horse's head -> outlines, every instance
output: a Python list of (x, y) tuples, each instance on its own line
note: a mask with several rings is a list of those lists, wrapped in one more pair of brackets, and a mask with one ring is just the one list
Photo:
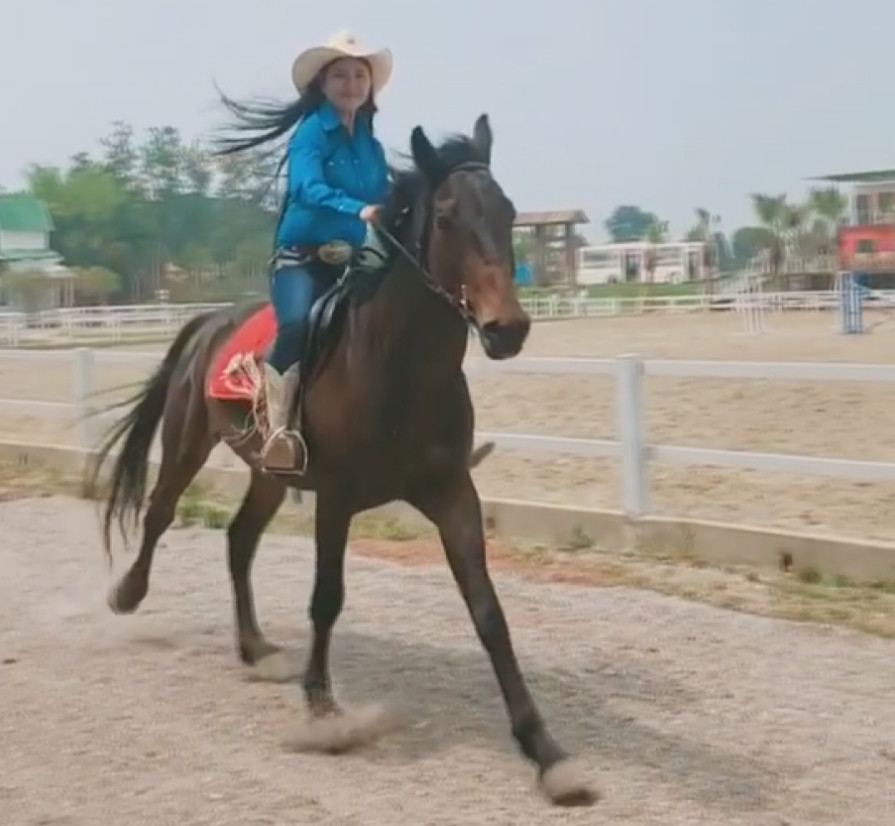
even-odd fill
[(490, 167), (492, 135), (487, 116), (482, 114), (476, 121), (472, 137), (453, 137), (436, 149), (419, 126), (414, 129), (411, 138), (412, 157), (425, 185), (429, 203), (421, 230), (420, 244), (425, 253), (423, 264), (440, 287), (454, 298), (477, 329), (487, 356), (494, 359), (511, 358), (519, 353), (529, 333), (530, 319), (518, 301), (514, 278), (515, 264), (512, 241), (512, 229), (516, 213), (513, 205), (493, 176)]

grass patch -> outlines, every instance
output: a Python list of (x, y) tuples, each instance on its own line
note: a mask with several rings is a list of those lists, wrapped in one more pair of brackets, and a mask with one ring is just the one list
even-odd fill
[[(679, 553), (646, 548), (617, 553), (598, 548), (584, 531), (573, 531), (562, 547), (551, 547), (542, 543), (506, 542), (493, 538), (490, 550), (494, 568), (542, 581), (546, 579), (602, 587), (635, 587), (742, 612), (793, 620), (834, 624), (895, 640), (895, 581), (881, 580), (862, 584), (842, 575), (831, 575), (811, 566), (791, 571), (737, 567), (715, 568), (689, 554), (683, 542)], [(0, 464), (0, 501), (30, 497), (64, 495), (92, 499), (105, 492), (85, 491), (81, 476), (51, 468)], [(387, 549), (404, 545), (404, 559), (419, 550), (420, 557), (438, 541), (435, 530), (426, 523), (400, 520), (391, 515), (373, 512), (354, 518), (350, 535), (351, 540), (375, 540)], [(235, 513), (241, 497), (228, 496), (201, 483), (193, 483), (179, 501), (175, 528), (198, 527), (224, 531)], [(268, 528), (268, 532), (313, 536), (313, 517), (307, 510), (297, 510), (287, 502)], [(442, 559), (439, 554), (430, 556), (431, 560)]]
[[(593, 285), (584, 288), (588, 297), (593, 298), (639, 298), (644, 295), (656, 297), (698, 295), (700, 291), (699, 281), (679, 284), (656, 283), (652, 285), (649, 291), (642, 285), (638, 283), (624, 283)], [(546, 297), (557, 293), (555, 288), (543, 288), (521, 287), (518, 294), (524, 298), (542, 296)]]
[(76, 338), (66, 340), (60, 339), (51, 339), (32, 341), (25, 340), (17, 345), (17, 349), (36, 350), (69, 350), (75, 347), (88, 347), (92, 349), (106, 349), (153, 344), (170, 344), (173, 338), (172, 333), (164, 334), (160, 333), (140, 336), (123, 336), (120, 341), (104, 337), (92, 338), (88, 337)]

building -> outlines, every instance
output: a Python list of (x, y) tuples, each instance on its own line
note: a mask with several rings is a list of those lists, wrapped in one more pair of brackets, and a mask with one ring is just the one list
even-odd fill
[(619, 283), (643, 283), (649, 280), (648, 266), (650, 254), (655, 254), (655, 268), (651, 282), (677, 284), (689, 281), (699, 281), (704, 279), (704, 241), (664, 242), (656, 245), (646, 241), (637, 242), (615, 243), (583, 247), (578, 250), (577, 283), (582, 286)]
[(61, 256), (50, 248), (50, 235), (54, 229), (52, 218), (45, 204), (37, 198), (23, 194), (0, 195), (0, 260), (5, 268), (15, 270), (32, 269), (41, 269), (49, 265), (61, 263)]
[(849, 214), (839, 227), (837, 243), (840, 269), (844, 271), (872, 274), (880, 287), (895, 284), (895, 169), (882, 169), (873, 171), (827, 175), (814, 179), (837, 183), (849, 183), (853, 185), (849, 198)]
[(518, 262), (527, 282), (536, 286), (573, 286), (576, 282), (578, 257), (576, 253), (580, 245), (577, 225), (589, 223), (589, 219), (582, 210), (563, 210), (559, 211), (518, 213), (514, 225), (514, 246)]
[[(50, 247), (50, 236), (54, 229), (53, 219), (43, 201), (26, 194), (0, 195), (0, 303), (37, 309), (59, 306), (69, 302), (73, 283), (73, 273), (62, 264), (62, 257)], [(30, 279), (27, 291), (24, 285)]]

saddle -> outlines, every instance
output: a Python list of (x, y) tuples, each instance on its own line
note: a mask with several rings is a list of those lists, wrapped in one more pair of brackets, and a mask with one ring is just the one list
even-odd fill
[[(319, 277), (331, 279), (336, 275), (335, 282), (313, 302), (309, 313), (306, 336), (295, 355), (298, 364), (297, 391), (290, 402), (289, 419), (300, 433), (303, 429), (305, 395), (339, 340), (350, 308), (360, 306), (375, 295), (391, 265), (392, 257), (374, 248), (363, 248), (346, 263), (329, 263), (302, 250), (288, 250), (281, 257), (281, 262), (286, 264), (299, 261)], [(222, 348), (213, 367), (206, 391), (208, 397), (225, 401), (238, 400), (249, 402), (253, 408), (249, 421), (255, 420), (257, 408), (265, 403), (258, 364), (268, 358), (276, 336), (276, 321), (271, 303), (265, 302), (246, 317)], [(251, 431), (253, 424), (238, 432), (237, 439)]]
[[(350, 259), (333, 285), (314, 301), (309, 313), (306, 337), (297, 356), (299, 374), (298, 381), (299, 390), (293, 402), (292, 417), (298, 416), (297, 429), (302, 430), (302, 400), (316, 372), (322, 369), (338, 341), (343, 329), (344, 321), (350, 306), (360, 306), (375, 295), (392, 262), (392, 256), (388, 256), (374, 248), (364, 247)], [(316, 264), (332, 271), (335, 266), (318, 260)]]

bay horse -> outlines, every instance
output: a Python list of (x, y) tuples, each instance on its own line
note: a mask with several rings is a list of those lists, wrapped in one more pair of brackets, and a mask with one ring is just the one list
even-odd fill
[(589, 805), (597, 799), (577, 765), (550, 735), (517, 663), (505, 617), (488, 572), (480, 500), (469, 469), (488, 449), (473, 452), (474, 412), (463, 368), (470, 327), (477, 332), (489, 359), (507, 359), (521, 352), (531, 324), (515, 292), (512, 236), (515, 208), (491, 173), (492, 131), (486, 114), (476, 119), (472, 136), (454, 135), (435, 147), (419, 126), (411, 133), (411, 165), (393, 170), (393, 185), (378, 228), (390, 253), (377, 267), (349, 269), (333, 289), (314, 304), (310, 336), (301, 355), (302, 388), (294, 407), (311, 459), (303, 475), (272, 475), (258, 466), (261, 435), (244, 424), (252, 418), (250, 395), (236, 399), (215, 391), (234, 341), (256, 359), (273, 340), (274, 322), (268, 302), (207, 312), (186, 321), (153, 374), (130, 403), (130, 412), (112, 428), (95, 455), (92, 484), (116, 443), (123, 442), (111, 471), (104, 515), (104, 545), (111, 558), (110, 529), (116, 518), (123, 532), (143, 511), (151, 444), (161, 424), (162, 459), (143, 519), (138, 557), (109, 593), (109, 608), (118, 613), (132, 613), (146, 597), (155, 547), (173, 520), (177, 501), (206, 462), (212, 449), (223, 440), (250, 468), (249, 488), (227, 531), (228, 558), (234, 601), (237, 646), (240, 658), (270, 679), (290, 679), (281, 649), (266, 640), (256, 622), (250, 570), (260, 536), (281, 505), (288, 488), (315, 492), (316, 570), (309, 612), (313, 637), (301, 680), (311, 721), (343, 715), (333, 693), (328, 662), (331, 634), (344, 601), (344, 563), (350, 522), (355, 514), (394, 501), (407, 501), (437, 527), (449, 567), (494, 670), (519, 748), (538, 770), (540, 788), (550, 801), (562, 805)]

